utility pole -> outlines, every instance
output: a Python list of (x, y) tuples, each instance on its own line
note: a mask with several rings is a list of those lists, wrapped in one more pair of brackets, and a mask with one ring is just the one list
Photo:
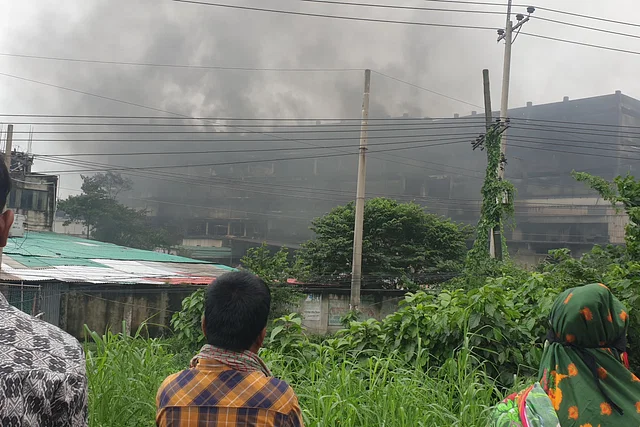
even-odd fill
[[(530, 20), (531, 14), (535, 13), (535, 8), (531, 6), (527, 8), (528, 15), (518, 14), (516, 16), (518, 23), (514, 26), (511, 20), (512, 0), (508, 0), (506, 22), (506, 28), (498, 30), (498, 42), (505, 40), (502, 87), (501, 98), (500, 119), (502, 126), (502, 131), (500, 145), (500, 163), (498, 167), (498, 179), (503, 181), (505, 174), (507, 137), (506, 128), (508, 117), (509, 90), (511, 65), (512, 47), (514, 40), (513, 34), (516, 30), (516, 38), (519, 33), (522, 26)], [(492, 240), (494, 248), (493, 255), (502, 260), (501, 231), (500, 223), (493, 231), (493, 235)], [(503, 195), (502, 200), (498, 199), (497, 203), (505, 203)]]
[(350, 311), (358, 311), (360, 303), (360, 294), (362, 278), (362, 252), (363, 230), (365, 198), (366, 162), (367, 140), (368, 123), (370, 90), (371, 70), (365, 69), (365, 76), (360, 140), (357, 185), (353, 250), (350, 307)]
[[(490, 89), (489, 70), (484, 68), (483, 73), (484, 104), (485, 112), (485, 122), (486, 134), (485, 138), (487, 137), (493, 125), (491, 98)], [(494, 228), (489, 235), (489, 248), (491, 258), (496, 258), (496, 242), (494, 236), (496, 230)], [(490, 157), (490, 153), (487, 149), (487, 156)], [(499, 228), (498, 231), (499, 234)]]
[[(501, 101), (500, 119), (503, 125), (506, 126), (508, 111), (509, 92), (511, 61), (512, 45), (514, 41), (513, 33), (516, 31), (516, 38), (522, 26), (530, 20), (531, 14), (535, 13), (535, 8), (531, 6), (527, 8), (528, 16), (521, 14), (515, 15), (518, 22), (514, 27), (511, 18), (512, 0), (508, 0), (506, 23), (506, 28), (498, 30), (498, 42), (505, 40)], [(506, 153), (507, 135), (504, 130), (501, 137), (501, 149), (502, 161), (498, 173), (500, 179), (504, 178), (504, 157)]]
[(11, 165), (12, 147), (13, 127), (12, 123), (8, 125), (7, 134), (6, 144), (5, 155), (5, 163), (8, 170), (10, 171)]

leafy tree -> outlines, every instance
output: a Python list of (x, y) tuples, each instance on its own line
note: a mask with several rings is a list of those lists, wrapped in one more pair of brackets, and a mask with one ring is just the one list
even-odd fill
[[(291, 312), (293, 307), (299, 300), (301, 295), (295, 288), (287, 284), (287, 279), (300, 276), (299, 264), (290, 264), (288, 251), (285, 247), (275, 253), (271, 252), (265, 243), (261, 247), (249, 249), (241, 261), (243, 267), (264, 280), (270, 288), (272, 298), (270, 319), (274, 320)], [(190, 348), (194, 348), (204, 344), (205, 338), (201, 330), (201, 322), (204, 311), (205, 289), (199, 289), (191, 295), (185, 298), (182, 303), (182, 310), (172, 315), (171, 324), (179, 341)]]
[(165, 228), (152, 225), (147, 215), (147, 211), (130, 208), (118, 202), (116, 197), (124, 191), (130, 190), (132, 186), (132, 181), (112, 172), (91, 176), (83, 176), (82, 194), (77, 196), (71, 196), (67, 199), (59, 202), (58, 207), (68, 215), (67, 225), (75, 220), (81, 222), (87, 229), (87, 238), (92, 237), (98, 240), (125, 246), (143, 249), (169, 248), (177, 243), (178, 236), (172, 234)]
[(632, 175), (620, 176), (616, 177), (612, 182), (608, 181), (601, 177), (591, 175), (587, 173), (573, 171), (572, 176), (578, 181), (584, 183), (597, 192), (601, 197), (610, 202), (617, 210), (621, 204), (629, 218), (629, 223), (626, 227), (625, 239), (629, 255), (634, 259), (640, 259), (640, 183)]
[[(363, 276), (368, 285), (384, 283), (384, 287), (403, 287), (403, 281), (417, 282), (434, 281), (434, 277), (442, 278), (443, 274), (459, 271), (466, 253), (466, 239), (470, 234), (470, 230), (447, 219), (428, 213), (420, 206), (414, 203), (403, 203), (383, 198), (376, 198), (365, 202), (363, 249)], [(335, 208), (324, 216), (313, 221), (311, 229), (316, 233), (315, 239), (306, 242), (298, 255), (315, 280), (348, 280), (351, 270), (353, 246), (353, 231), (355, 219), (354, 203)]]
[(87, 238), (89, 238), (92, 231), (104, 216), (109, 204), (109, 200), (97, 194), (85, 194), (87, 193), (76, 196), (70, 196), (65, 200), (59, 201), (58, 205), (58, 209), (64, 211), (68, 218), (63, 225), (68, 225), (72, 222), (81, 222), (87, 230)]
[(121, 175), (110, 171), (105, 172), (107, 173), (99, 173), (92, 176), (80, 176), (83, 180), (83, 184), (81, 188), (83, 193), (96, 195), (115, 200), (121, 193), (132, 189), (133, 183), (131, 179), (122, 177)]
[(290, 313), (292, 308), (300, 300), (300, 293), (286, 281), (292, 278), (301, 278), (304, 276), (300, 263), (296, 263), (292, 264), (289, 260), (289, 253), (288, 249), (283, 247), (279, 251), (272, 253), (264, 242), (260, 247), (249, 249), (241, 260), (242, 267), (250, 271), (264, 280), (270, 287), (272, 299), (272, 308), (270, 317), (274, 319)]

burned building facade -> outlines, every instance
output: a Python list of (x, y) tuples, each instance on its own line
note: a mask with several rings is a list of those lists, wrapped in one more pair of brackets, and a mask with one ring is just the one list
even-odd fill
[[(355, 118), (351, 120), (310, 122), (274, 122), (259, 126), (250, 122), (218, 124), (204, 121), (194, 135), (184, 136), (179, 141), (157, 140), (136, 143), (135, 150), (152, 149), (159, 155), (150, 157), (145, 164), (156, 168), (137, 176), (134, 190), (127, 204), (150, 209), (157, 217), (181, 222), (188, 246), (228, 246), (230, 242), (267, 242), (294, 247), (311, 237), (310, 221), (336, 206), (350, 202), (355, 196), (360, 122)], [(530, 104), (509, 111), (506, 176), (517, 188), (515, 228), (506, 230), (513, 254), (534, 260), (553, 248), (568, 247), (578, 253), (596, 244), (623, 243), (625, 220), (588, 188), (571, 177), (572, 170), (585, 171), (610, 179), (617, 175), (637, 172), (640, 157), (635, 157), (635, 127), (640, 128), (640, 101), (617, 92), (609, 95), (535, 106)], [(469, 116), (440, 119), (403, 117), (397, 118), (372, 118), (369, 124), (367, 162), (367, 197), (381, 196), (419, 203), (431, 212), (470, 224), (478, 222), (480, 208), (480, 191), (486, 168), (486, 153), (472, 149), (472, 143), (479, 134), (484, 133), (485, 116), (475, 113)], [(113, 164), (142, 167), (139, 159), (113, 158)]]

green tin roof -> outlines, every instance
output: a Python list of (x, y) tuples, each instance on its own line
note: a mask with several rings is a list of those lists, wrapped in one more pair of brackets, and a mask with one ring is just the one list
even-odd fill
[(27, 256), (15, 254), (8, 254), (15, 261), (29, 268), (42, 268), (58, 266), (76, 266), (99, 267), (107, 267), (104, 265), (88, 259), (84, 259), (60, 257)]
[(99, 259), (179, 263), (206, 263), (206, 262), (183, 257), (143, 250), (130, 248), (102, 242), (80, 238), (68, 235), (46, 232), (27, 232), (24, 237), (16, 238), (10, 238), (4, 250), (12, 259), (26, 266), (33, 268), (58, 265), (95, 266), (99, 267), (102, 265), (90, 260)]

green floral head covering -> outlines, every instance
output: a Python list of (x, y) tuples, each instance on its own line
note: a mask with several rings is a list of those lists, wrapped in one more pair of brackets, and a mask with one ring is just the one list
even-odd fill
[(627, 310), (604, 284), (591, 284), (567, 290), (558, 297), (552, 308), (550, 319), (549, 343), (545, 348), (540, 369), (540, 383), (549, 396), (556, 411), (562, 427), (640, 426), (640, 380), (626, 367), (626, 334), (629, 320)]

